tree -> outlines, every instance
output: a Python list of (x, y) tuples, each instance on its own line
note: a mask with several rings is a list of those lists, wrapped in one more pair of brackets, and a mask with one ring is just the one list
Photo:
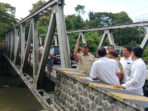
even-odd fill
[(81, 29), (85, 27), (85, 23), (82, 18), (82, 17), (78, 15), (79, 16), (72, 14), (74, 15), (69, 15), (65, 17), (66, 27), (67, 31), (68, 30)]
[(42, 6), (42, 5), (46, 3), (45, 0), (39, 0), (39, 1), (33, 4), (31, 5), (33, 5), (32, 9), (29, 10), (30, 13), (32, 13)]
[[(43, 34), (47, 33), (49, 23), (50, 19), (50, 17), (51, 13), (49, 13), (45, 15), (40, 17), (38, 21), (38, 30), (39, 34)], [(40, 0), (34, 4), (33, 5), (32, 10), (31, 8), (30, 13), (32, 13), (38, 9), (39, 8), (43, 6), (41, 5), (43, 5), (47, 2), (44, 0)], [(45, 38), (43, 36), (42, 40), (44, 41)]]
[[(143, 59), (146, 60), (148, 60), (148, 44), (144, 51), (143, 55)], [(148, 64), (148, 63), (147, 62), (147, 64)]]
[[(86, 21), (86, 24), (87, 22), (89, 28), (98, 27), (102, 27), (118, 25), (131, 24), (134, 22), (131, 20), (126, 12), (115, 13), (99, 12), (93, 13), (95, 12), (89, 12), (89, 20)], [(145, 29), (141, 28), (127, 28), (125, 29), (118, 29), (112, 30), (113, 35), (115, 40), (116, 45), (123, 46), (125, 45), (136, 46), (141, 43), (141, 42), (143, 38), (145, 33)]]
[(78, 5), (75, 7), (75, 11), (79, 14), (77, 15), (85, 14), (85, 10), (84, 12), (85, 6), (83, 5)]
[(0, 34), (0, 40), (4, 39), (5, 36), (8, 31), (15, 25), (17, 21), (15, 17), (15, 7), (14, 7), (9, 4), (0, 2), (0, 16), (1, 14), (0, 19), (0, 31), (1, 29)]

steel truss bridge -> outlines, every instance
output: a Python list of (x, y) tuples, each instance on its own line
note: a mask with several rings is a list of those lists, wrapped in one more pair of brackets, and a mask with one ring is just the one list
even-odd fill
[[(43, 78), (45, 75), (45, 69), (49, 53), (53, 38), (54, 38), (55, 34), (57, 35), (59, 42), (60, 51), (61, 67), (63, 68), (70, 67), (70, 51), (68, 38), (68, 34), (73, 33), (79, 33), (82, 37), (83, 43), (86, 43), (85, 37), (85, 33), (87, 32), (94, 31), (104, 31), (101, 41), (99, 44), (98, 48), (102, 46), (103, 46), (105, 40), (108, 36), (110, 44), (115, 45), (114, 39), (112, 34), (112, 30), (116, 29), (120, 29), (136, 27), (148, 27), (148, 22), (138, 23), (125, 25), (106, 27), (90, 29), (82, 30), (77, 30), (66, 32), (65, 20), (63, 11), (64, 5), (64, 0), (50, 0), (40, 8), (25, 18), (23, 19), (12, 28), (6, 35), (6, 49), (4, 55), (8, 61), (14, 69), (26, 84), (30, 90), (35, 96), (45, 109), (50, 109), (50, 106), (47, 101), (51, 98), (50, 97), (43, 89)], [(40, 17), (41, 17), (46, 14), (51, 14), (47, 33), (46, 35), (44, 52), (43, 53), (40, 62), (39, 61), (39, 56), (38, 51), (39, 45), (39, 41), (38, 24), (37, 24)], [(32, 41), (33, 43), (33, 67), (32, 65), (33, 71), (33, 76), (31, 76), (27, 73), (25, 73), (25, 66), (26, 66), (28, 62), (28, 58), (31, 45)], [(146, 34), (142, 42), (141, 43), (140, 47), (145, 48), (147, 43), (148, 43), (148, 30), (146, 30)], [(30, 25), (28, 36), (26, 42), (25, 36), (26, 24)], [(57, 31), (56, 33), (56, 29), (57, 27)]]

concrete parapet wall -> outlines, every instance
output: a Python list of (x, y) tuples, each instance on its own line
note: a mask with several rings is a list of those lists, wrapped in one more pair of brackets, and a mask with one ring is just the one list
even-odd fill
[(148, 107), (148, 98), (143, 96), (139, 96), (131, 92), (127, 91), (123, 89), (117, 89), (112, 86), (100, 81), (91, 81), (86, 78), (87, 76), (81, 73), (79, 73), (72, 69), (57, 69), (56, 73), (57, 79), (55, 90), (56, 90), (55, 101), (63, 110), (68, 111), (139, 111), (146, 111)]

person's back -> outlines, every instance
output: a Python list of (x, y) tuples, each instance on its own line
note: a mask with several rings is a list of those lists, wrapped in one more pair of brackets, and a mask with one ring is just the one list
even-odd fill
[(90, 76), (92, 79), (96, 80), (97, 78), (107, 83), (112, 84), (120, 84), (119, 80), (116, 74), (117, 73), (121, 72), (120, 71), (120, 70), (116, 61), (112, 59), (110, 59), (106, 57), (105, 58), (106, 52), (105, 48), (100, 48), (98, 51), (98, 55), (100, 58), (100, 59), (94, 62), (91, 69)]
[(115, 60), (107, 58), (108, 57), (104, 57), (100, 59), (96, 61), (95, 61), (92, 67), (96, 67), (95, 68), (94, 70), (91, 70), (90, 76), (92, 77), (94, 76), (94, 72), (96, 73), (96, 77), (97, 77), (101, 80), (110, 84), (120, 84), (119, 81), (118, 77), (116, 75), (117, 72), (119, 72), (119, 70), (117, 62)]

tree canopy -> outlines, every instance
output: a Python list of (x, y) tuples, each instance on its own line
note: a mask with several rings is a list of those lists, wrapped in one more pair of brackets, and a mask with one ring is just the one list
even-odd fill
[(0, 19), (0, 40), (4, 39), (5, 36), (8, 31), (15, 25), (17, 21), (15, 17), (15, 7), (11, 6), (12, 5), (5, 3), (1, 3), (0, 1), (0, 16), (1, 14)]
[[(84, 29), (92, 28), (103, 27), (118, 25), (128, 24), (132, 24), (133, 22), (131, 18), (129, 17), (127, 13), (123, 11), (118, 13), (98, 12), (89, 12), (88, 15), (88, 19), (86, 20), (84, 20), (82, 16), (85, 12), (85, 6), (83, 5), (77, 5), (75, 8), (76, 14), (73, 14), (65, 16), (65, 20), (66, 26), (67, 31), (71, 30)], [(145, 34), (146, 33), (144, 28), (128, 28), (124, 29), (119, 29), (111, 30), (112, 33), (115, 40), (116, 45), (120, 46), (129, 45), (133, 47), (134, 46), (139, 46)], [(0, 15), (1, 13), (0, 20), (0, 31), (1, 29), (0, 35), (0, 39), (2, 39), (8, 30), (9, 30), (15, 25), (17, 20), (15, 17), (15, 7), (14, 7), (9, 4), (1, 3), (0, 1)], [(103, 34), (103, 31), (97, 31), (95, 32), (91, 32), (85, 33), (86, 39), (91, 53), (96, 51), (100, 41)], [(49, 22), (50, 18), (50, 13), (48, 14), (43, 16), (39, 18), (38, 24), (38, 28), (39, 34), (43, 34), (47, 32)], [(75, 46), (76, 42), (76, 40), (79, 34), (77, 33), (73, 34), (69, 34), (68, 37), (69, 35), (70, 46), (71, 50), (73, 50)], [(28, 11), (30, 11), (30, 13), (32, 13), (43, 5), (46, 2), (43, 0), (39, 0), (37, 3), (33, 4), (32, 9)], [(104, 45), (109, 45), (109, 41), (107, 39)], [(144, 52), (144, 57), (147, 57), (145, 53)], [(28, 24), (26, 28), (30, 27), (29, 26)], [(147, 51), (148, 49), (148, 48), (146, 49)]]

